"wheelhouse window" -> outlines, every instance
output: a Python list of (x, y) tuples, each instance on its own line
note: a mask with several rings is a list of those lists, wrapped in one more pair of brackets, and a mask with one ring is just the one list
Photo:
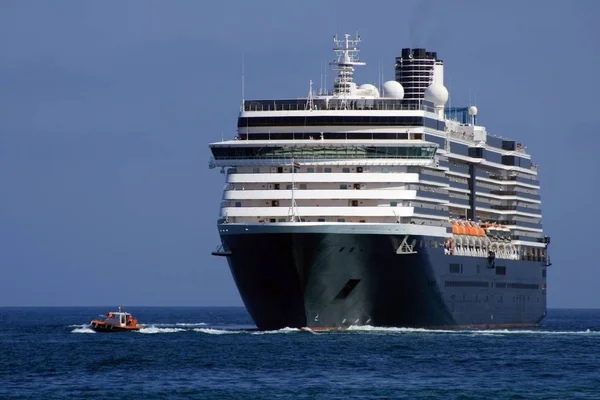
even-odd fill
[[(215, 146), (211, 147), (212, 153), (216, 160), (241, 159), (286, 159), (365, 159), (429, 159), (433, 157), (436, 150), (436, 146), (370, 146), (366, 145), (342, 146), (309, 146), (305, 147), (293, 146), (284, 147), (278, 146), (239, 146)], [(277, 172), (280, 173), (284, 172), (283, 167), (278, 167)], [(317, 172), (322, 169), (318, 167)], [(360, 172), (357, 167), (357, 172)]]

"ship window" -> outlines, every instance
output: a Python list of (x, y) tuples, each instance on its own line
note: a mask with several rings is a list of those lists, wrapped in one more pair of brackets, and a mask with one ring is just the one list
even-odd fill
[(315, 171), (314, 167), (309, 167), (311, 168), (307, 168), (307, 172), (310, 173), (314, 173)]
[(278, 190), (280, 189), (280, 185), (281, 184), (277, 183), (275, 184), (274, 185), (274, 189)]
[(347, 298), (350, 294), (353, 291), (360, 281), (359, 279), (350, 279), (340, 291), (336, 297), (334, 299), (339, 300)]
[(323, 218), (318, 218), (317, 222), (325, 222), (325, 219)]
[(343, 218), (339, 218), (338, 217), (337, 222), (345, 222), (345, 219)]
[(286, 186), (286, 190), (291, 190), (292, 189), (292, 185), (291, 184), (287, 184)]
[(389, 168), (382, 168), (382, 173), (387, 173), (391, 172), (389, 170)]
[(235, 205), (235, 207), (241, 207), (241, 205), (242, 207), (241, 202), (236, 202)]
[(344, 173), (348, 173), (350, 172), (350, 168), (342, 168), (342, 172)]
[(545, 278), (546, 278), (546, 269), (544, 269), (546, 268), (542, 269), (542, 277)]
[(278, 217), (277, 222), (286, 222), (286, 219), (284, 218), (279, 218)]
[(397, 201), (391, 201), (390, 204), (390, 206), (395, 207), (397, 206)]
[(356, 173), (362, 173), (363, 171), (363, 167), (357, 167), (356, 171), (358, 172)]
[(302, 190), (306, 190), (307, 188), (307, 184), (300, 184), (299, 188)]
[[(279, 204), (278, 200), (272, 200), (272, 207), (278, 207), (279, 205)], [(274, 222), (276, 221), (271, 221)]]
[(449, 264), (449, 269), (450, 273), (456, 273), (456, 274), (460, 273), (461, 267), (461, 265), (459, 264)]
[(326, 173), (330, 173), (332, 172), (332, 168), (326, 167), (325, 169), (324, 167), (324, 172)]
[(352, 200), (351, 203), (352, 207), (357, 207), (358, 205), (358, 201), (356, 200)]
[(272, 218), (273, 219), (269, 219), (269, 222), (274, 223), (276, 222), (276, 219)]
[(253, 168), (253, 173), (260, 173), (260, 169), (258, 168)]
[(278, 167), (277, 170), (278, 173), (283, 173), (283, 167)]
[(496, 275), (506, 275), (506, 267), (504, 266), (497, 266), (496, 269)]
[(347, 189), (347, 184), (341, 184), (340, 187), (340, 189)]

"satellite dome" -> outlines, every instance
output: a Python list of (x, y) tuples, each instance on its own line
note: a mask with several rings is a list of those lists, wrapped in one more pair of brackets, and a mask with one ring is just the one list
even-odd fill
[(424, 99), (433, 103), (437, 107), (441, 107), (445, 105), (448, 100), (449, 95), (448, 91), (444, 85), (434, 83), (426, 89), (424, 95)]
[(386, 81), (383, 85), (384, 93), (385, 97), (395, 98), (399, 99), (403, 99), (404, 97), (404, 89), (402, 85), (398, 82), (396, 81)]
[(366, 96), (373, 97), (377, 98), (380, 97), (379, 91), (374, 85), (370, 84), (363, 84), (358, 87), (358, 89), (356, 93), (358, 96)]
[(472, 116), (476, 116), (478, 112), (478, 108), (475, 106), (470, 106), (468, 110), (469, 115)]

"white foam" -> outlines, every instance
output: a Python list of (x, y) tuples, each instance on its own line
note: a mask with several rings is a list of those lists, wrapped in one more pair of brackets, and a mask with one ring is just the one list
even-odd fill
[(244, 333), (241, 331), (223, 329), (202, 328), (201, 328), (194, 328), (193, 331), (201, 333), (217, 335), (228, 334), (233, 334)]
[(140, 333), (148, 334), (167, 333), (174, 333), (186, 331), (185, 329), (179, 328), (164, 328), (153, 326), (148, 326), (144, 328), (143, 328), (138, 331)]
[(156, 323), (148, 324), (148, 325), (156, 327), (197, 327), (209, 325), (206, 323), (202, 322), (192, 323), (188, 323), (178, 322), (176, 323)]
[(295, 328), (286, 327), (278, 330), (264, 331), (257, 331), (251, 333), (255, 335), (269, 334), (288, 333), (299, 332), (302, 330)]
[(91, 329), (88, 324), (83, 324), (85, 325), (71, 325), (68, 327), (77, 327), (70, 332), (72, 333), (97, 333)]
[(561, 331), (512, 329), (464, 329), (450, 330), (415, 328), (387, 327), (378, 327), (366, 325), (364, 326), (348, 326), (347, 331), (368, 332), (395, 333), (417, 333), (440, 334), (463, 334), (488, 336), (511, 335), (585, 335), (600, 336), (600, 332), (588, 330), (582, 331)]
[[(559, 331), (537, 330), (522, 330), (516, 329), (512, 330), (506, 329), (500, 330), (476, 330), (468, 331), (469, 333), (478, 334), (485, 334), (508, 335), (513, 335), (517, 334), (526, 335), (584, 335), (599, 336), (600, 332), (594, 331), (588, 329), (584, 331)], [(460, 332), (466, 332), (464, 331), (457, 331)]]
[(175, 326), (192, 327), (205, 326), (209, 324), (203, 322), (199, 322), (197, 323), (175, 323)]
[(451, 330), (438, 330), (419, 328), (388, 327), (378, 327), (367, 325), (360, 326), (352, 325), (345, 329), (349, 331), (368, 332), (395, 333), (447, 333), (458, 332)]

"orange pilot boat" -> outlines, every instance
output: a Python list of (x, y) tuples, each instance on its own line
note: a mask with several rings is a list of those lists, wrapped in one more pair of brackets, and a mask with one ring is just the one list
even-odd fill
[(142, 329), (144, 326), (138, 324), (137, 320), (132, 314), (125, 312), (122, 306), (119, 306), (119, 311), (115, 312), (111, 312), (99, 319), (91, 320), (90, 325), (91, 329), (97, 332), (112, 332), (135, 331)]

